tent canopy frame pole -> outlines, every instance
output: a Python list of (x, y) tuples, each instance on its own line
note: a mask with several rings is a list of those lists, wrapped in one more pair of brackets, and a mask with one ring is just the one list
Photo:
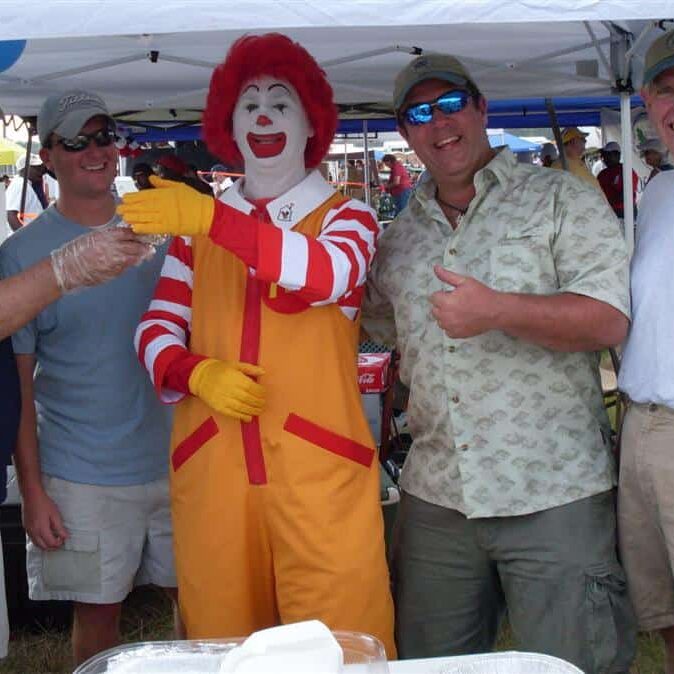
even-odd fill
[[(629, 257), (633, 255), (634, 247), (634, 216), (633, 183), (632, 179), (633, 163), (632, 159), (633, 153), (632, 125), (630, 100), (634, 90), (632, 83), (632, 57), (634, 53), (633, 35), (614, 24), (607, 24), (612, 33), (611, 48), (611, 68), (615, 81), (614, 89), (620, 96), (620, 114), (623, 193), (623, 221), (624, 235)], [(644, 31), (638, 38), (643, 39)]]

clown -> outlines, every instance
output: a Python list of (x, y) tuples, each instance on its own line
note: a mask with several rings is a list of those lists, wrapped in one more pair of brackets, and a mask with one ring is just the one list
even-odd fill
[(239, 38), (212, 77), (204, 119), (204, 136), (210, 150), (228, 164), (244, 163), (245, 175), (216, 201), (185, 186), (152, 178), (156, 189), (128, 196), (119, 211), (137, 232), (175, 234), (153, 301), (137, 330), (136, 347), (163, 401), (177, 403), (171, 453), (171, 485), (181, 612), (190, 639), (242, 635), (277, 624), (317, 618), (333, 629), (362, 631), (379, 637), (393, 658), (393, 611), (385, 559), (377, 458), (357, 387), (357, 350), (360, 304), (366, 274), (375, 250), (379, 226), (371, 209), (334, 191), (315, 169), (328, 149), (336, 127), (336, 110), (325, 74), (303, 48), (280, 34)]

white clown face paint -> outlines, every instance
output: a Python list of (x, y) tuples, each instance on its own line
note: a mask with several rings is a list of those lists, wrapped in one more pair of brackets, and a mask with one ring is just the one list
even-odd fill
[(286, 191), (301, 181), (307, 173), (304, 161), (304, 152), (308, 140), (314, 133), (297, 92), (289, 82), (265, 76), (250, 81), (245, 84), (233, 111), (233, 136), (244, 160), (245, 170), (244, 194), (252, 198), (272, 198)]

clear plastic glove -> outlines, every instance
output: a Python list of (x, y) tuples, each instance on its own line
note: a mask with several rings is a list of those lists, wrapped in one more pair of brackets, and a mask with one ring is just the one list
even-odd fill
[(117, 212), (126, 222), (130, 223), (134, 231), (139, 234), (156, 234), (163, 233), (178, 236), (191, 236), (209, 233), (214, 215), (215, 199), (199, 192), (183, 183), (167, 180), (152, 176), (149, 180), (156, 189), (151, 189), (128, 193), (124, 195), (122, 204), (117, 207)]
[(129, 228), (107, 227), (101, 229), (93, 230), (70, 241), (51, 253), (52, 268), (58, 285), (63, 293), (68, 293), (85, 286), (99, 285), (116, 277), (132, 265), (137, 265), (153, 256), (155, 252), (153, 246), (141, 242)]
[(265, 389), (251, 378), (264, 374), (264, 370), (258, 366), (241, 362), (229, 363), (215, 359), (205, 359), (196, 366), (189, 377), (188, 386), (191, 393), (200, 398), (213, 409), (227, 416), (247, 422), (261, 413), (265, 402)]

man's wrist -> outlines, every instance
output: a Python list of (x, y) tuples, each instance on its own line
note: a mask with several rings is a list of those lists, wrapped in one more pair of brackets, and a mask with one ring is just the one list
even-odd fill
[(44, 495), (45, 491), (40, 476), (28, 479), (19, 479), (19, 484), (21, 495), (24, 500), (31, 499)]
[(493, 299), (493, 328), (506, 333), (511, 326), (512, 319), (516, 312), (517, 295), (514, 293), (498, 291), (491, 289), (494, 294)]

